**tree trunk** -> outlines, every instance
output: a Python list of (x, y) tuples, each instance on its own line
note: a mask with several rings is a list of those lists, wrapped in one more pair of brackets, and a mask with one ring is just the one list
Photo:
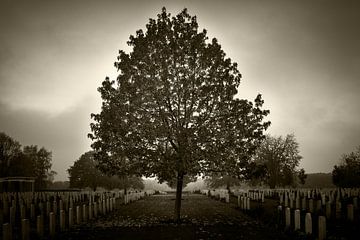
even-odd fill
[(180, 173), (179, 173), (177, 177), (177, 185), (176, 192), (175, 209), (175, 219), (178, 223), (180, 220), (180, 216), (181, 204), (182, 192), (183, 180), (184, 174)]
[(230, 183), (228, 180), (226, 183), (226, 188), (228, 192), (229, 195), (230, 193)]

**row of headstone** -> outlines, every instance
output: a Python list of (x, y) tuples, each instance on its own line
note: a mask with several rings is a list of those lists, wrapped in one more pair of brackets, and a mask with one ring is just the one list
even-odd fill
[[(6, 194), (2, 194), (2, 204), (0, 204), (0, 226), (2, 226), (2, 223), (9, 222), (20, 224), (21, 220), (22, 219), (26, 218), (32, 221), (36, 220), (35, 219), (36, 215), (44, 215), (48, 217), (50, 212), (53, 212), (57, 216), (61, 210), (66, 210), (80, 204), (80, 205), (87, 202), (92, 203), (96, 201), (98, 202), (115, 196), (119, 196), (118, 194), (108, 193), (100, 193), (80, 194), (77, 192), (73, 194), (68, 193), (61, 195), (57, 198), (53, 198), (43, 197), (46, 195), (42, 193), (40, 194), (35, 193), (31, 194), (27, 193), (19, 193), (21, 194), (14, 193)], [(45, 202), (41, 201), (37, 202), (34, 199), (26, 204), (27, 201), (22, 200), (25, 194), (28, 198), (33, 197), (36, 195), (41, 196), (44, 200), (49, 199)], [(53, 193), (49, 193), (49, 195), (54, 195)]]
[(229, 190), (221, 189), (216, 189), (214, 190), (208, 190), (207, 195), (210, 197), (217, 199), (221, 201), (223, 201), (227, 203), (229, 202), (230, 198), (228, 191)]
[(246, 210), (244, 211), (250, 210), (250, 206), (251, 202), (250, 199), (251, 201), (250, 197), (242, 196), (238, 196), (238, 207), (242, 210)]
[(311, 198), (301, 197), (303, 198), (297, 197), (295, 199), (289, 198), (285, 195), (280, 196), (280, 202), (284, 207), (288, 207), (291, 209), (300, 209), (303, 211), (307, 211), (311, 213), (318, 212), (324, 212), (327, 219), (333, 218), (335, 219), (339, 219), (343, 217), (341, 213), (346, 212), (346, 219), (353, 221), (354, 219), (354, 213), (358, 208), (358, 197), (352, 197), (352, 203), (344, 204), (339, 200), (336, 200), (333, 202), (320, 199), (315, 200)]
[[(292, 226), (294, 226), (292, 230), (296, 231), (300, 231), (301, 229), (301, 225), (304, 224), (304, 230), (306, 235), (312, 235), (314, 234), (313, 227), (313, 222), (311, 213), (307, 212), (305, 216), (304, 221), (305, 222), (301, 223), (301, 210), (297, 209), (293, 211), (293, 215), (291, 215), (291, 209), (288, 207), (285, 208), (285, 215), (283, 215), (283, 206), (279, 204), (278, 209), (278, 213), (280, 217), (284, 216), (285, 220), (285, 229), (290, 230)], [(326, 217), (324, 216), (319, 215), (318, 218), (318, 232), (317, 230), (318, 236), (317, 240), (322, 240), (326, 239)], [(291, 216), (293, 216), (293, 220), (291, 220)], [(291, 223), (292, 221), (293, 225)]]
[[(36, 216), (36, 228), (37, 238), (41, 240), (44, 236), (45, 225), (48, 226), (48, 237), (54, 237), (56, 232), (57, 226), (59, 231), (64, 231), (68, 228), (70, 228), (75, 224), (80, 224), (89, 220), (91, 220), (101, 214), (105, 215), (109, 212), (113, 211), (115, 207), (116, 198), (105, 198), (101, 201), (97, 202), (90, 202), (81, 206), (76, 206), (76, 211), (72, 208), (67, 209), (67, 211), (61, 209), (58, 214), (55, 212), (51, 212), (47, 215), (43, 214)], [(25, 217), (21, 219), (21, 239), (28, 240), (30, 235), (30, 220)], [(3, 240), (12, 240), (13, 234), (13, 230), (14, 222), (11, 221), (2, 225)]]
[[(127, 204), (144, 198), (145, 197), (145, 193), (145, 192), (140, 191), (142, 192), (131, 192), (124, 195), (124, 204)], [(148, 194), (146, 194), (146, 195), (150, 195)]]
[(21, 228), (21, 239), (28, 239), (30, 222), (35, 222), (31, 225), (36, 225), (37, 236), (41, 239), (44, 234), (44, 229), (48, 229), (48, 235), (52, 237), (57, 229), (62, 231), (73, 226), (94, 218), (101, 214), (105, 214), (114, 210), (116, 198), (124, 197), (124, 204), (129, 203), (140, 199), (147, 195), (151, 195), (155, 193), (152, 189), (145, 192), (130, 192), (125, 195), (121, 191), (113, 192), (90, 192), (82, 193), (76, 192), (74, 193), (68, 192), (64, 194), (60, 193), (29, 193), (9, 193), (1, 194), (0, 215), (0, 225), (2, 229), (3, 239), (12, 239), (14, 226), (17, 225)]

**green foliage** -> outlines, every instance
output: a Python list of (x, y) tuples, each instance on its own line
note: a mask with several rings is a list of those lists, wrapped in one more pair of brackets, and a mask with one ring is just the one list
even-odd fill
[(271, 123), (262, 121), (269, 111), (261, 109), (263, 102), (261, 95), (256, 96), (255, 103), (235, 98), (241, 77), (236, 64), (226, 57), (217, 39), (208, 40), (206, 30), (199, 31), (196, 17), (191, 17), (185, 9), (175, 17), (171, 17), (164, 7), (156, 20), (150, 19), (145, 31), (138, 30), (135, 36), (131, 36), (127, 44), (133, 48), (130, 54), (120, 50), (118, 60), (115, 65), (119, 73), (116, 83), (107, 77), (99, 89), (103, 101), (101, 113), (91, 115), (95, 122), (91, 124), (92, 133), (88, 136), (94, 141), (92, 145), (102, 170), (111, 174), (156, 176), (161, 181), (169, 181), (176, 176), (178, 192), (176, 205), (180, 198), (184, 175), (194, 177), (201, 173), (222, 172), (227, 175), (240, 177), (244, 176), (252, 155), (263, 136), (263, 132)]
[(35, 177), (35, 188), (40, 189), (45, 188), (52, 179), (57, 172), (51, 171), (52, 152), (48, 151), (43, 147), (39, 149), (37, 145), (25, 146), (22, 150), (20, 144), (4, 133), (0, 133), (0, 152), (1, 156), (0, 161), (1, 168), (0, 173), (0, 177), (19, 176), (31, 177)]
[(350, 154), (344, 154), (341, 159), (341, 163), (339, 165), (335, 165), (333, 170), (332, 173), (333, 182), (336, 186), (341, 187), (345, 187), (349, 188), (354, 187), (360, 187), (360, 145), (355, 152), (351, 152)]
[[(302, 158), (299, 154), (299, 150), (298, 149), (299, 145), (296, 140), (294, 134), (289, 134), (284, 138), (281, 136), (277, 137), (273, 137), (268, 134), (260, 146), (257, 150), (255, 157), (255, 161), (259, 168), (264, 169), (262, 176), (261, 176), (268, 185), (272, 188), (279, 186), (291, 186), (295, 184), (299, 173), (297, 168)], [(301, 178), (305, 180), (305, 173), (300, 170)]]

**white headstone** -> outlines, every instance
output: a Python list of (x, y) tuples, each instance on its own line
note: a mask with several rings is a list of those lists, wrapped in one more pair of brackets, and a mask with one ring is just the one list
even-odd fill
[(311, 213), (306, 213), (305, 220), (305, 233), (308, 234), (312, 234), (312, 220)]
[(298, 209), (295, 210), (294, 219), (294, 230), (297, 231), (295, 230), (300, 230), (300, 210)]

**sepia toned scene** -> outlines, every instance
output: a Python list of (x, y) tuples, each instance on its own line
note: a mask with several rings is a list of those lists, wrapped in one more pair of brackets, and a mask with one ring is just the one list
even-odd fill
[(345, 240), (360, 239), (360, 21), (360, 2), (353, 0), (226, 0), (222, 1), (210, 0), (75, 0), (71, 1), (43, 0), (0, 0), (0, 240), (69, 239), (150, 239), (163, 240), (248, 239)]

